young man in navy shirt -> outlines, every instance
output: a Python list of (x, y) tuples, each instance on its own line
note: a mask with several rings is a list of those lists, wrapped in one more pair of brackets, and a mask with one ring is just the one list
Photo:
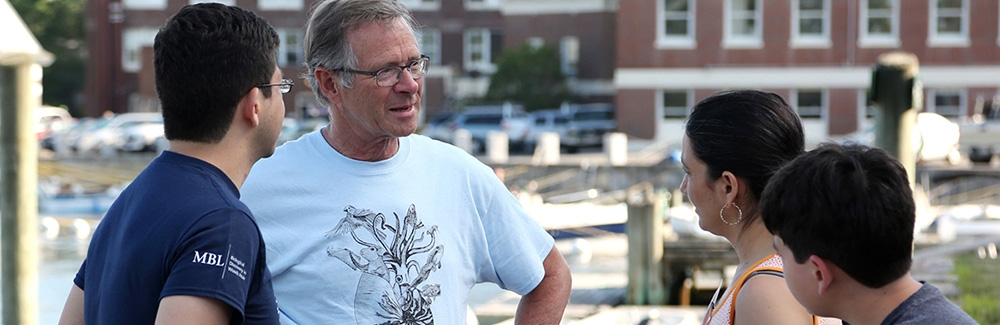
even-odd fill
[(241, 187), (254, 162), (272, 155), (285, 113), (282, 95), (291, 89), (291, 80), (283, 79), (275, 61), (280, 40), (270, 24), (253, 13), (236, 7), (208, 3), (185, 6), (161, 28), (154, 42), (154, 62), (156, 89), (162, 105), (165, 134), (171, 147), (152, 161), (116, 200), (93, 235), (86, 260), (78, 271), (59, 324), (277, 324), (277, 309), (260, 232), (248, 208), (239, 200)]

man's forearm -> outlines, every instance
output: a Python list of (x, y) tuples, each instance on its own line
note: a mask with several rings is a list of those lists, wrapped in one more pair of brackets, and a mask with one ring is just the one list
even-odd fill
[(549, 324), (559, 324), (569, 300), (572, 283), (571, 273), (566, 262), (554, 246), (543, 262), (545, 272), (545, 276), (535, 289), (521, 298), (515, 318), (515, 324), (522, 325)]

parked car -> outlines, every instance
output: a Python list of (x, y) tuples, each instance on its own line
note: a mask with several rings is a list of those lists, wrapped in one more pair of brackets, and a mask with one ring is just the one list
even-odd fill
[(33, 110), (34, 127), (36, 134), (36, 139), (41, 140), (54, 134), (68, 129), (74, 124), (74, 120), (66, 109), (60, 107), (46, 106), (40, 106)]
[[(160, 113), (124, 113), (115, 116), (109, 119), (101, 119), (90, 129), (82, 133), (73, 145), (73, 148), (79, 152), (97, 151), (106, 150), (122, 150), (125, 142), (126, 130), (143, 124), (154, 123), (158, 123), (160, 129), (157, 133), (162, 134), (162, 117)], [(132, 134), (137, 134), (145, 132), (155, 133), (148, 130), (156, 130), (155, 127), (143, 127), (128, 132)], [(152, 137), (147, 145), (154, 148), (156, 137)]]
[(520, 106), (508, 104), (503, 105), (471, 107), (455, 116), (450, 126), (452, 133), (447, 142), (453, 143), (453, 134), (455, 130), (462, 129), (468, 130), (472, 137), (472, 153), (481, 153), (485, 151), (485, 145), (488, 132), (493, 131), (506, 132), (510, 143), (509, 148), (513, 150), (523, 149), (528, 123), (528, 116)]
[(451, 142), (451, 125), (456, 114), (452, 112), (442, 112), (437, 114), (426, 122), (423, 128), (419, 133), (428, 137), (445, 142)]
[(573, 104), (565, 105), (561, 110), (566, 113), (568, 120), (565, 133), (560, 136), (560, 145), (569, 152), (576, 152), (581, 148), (586, 147), (603, 146), (604, 134), (610, 132), (614, 131), (617, 125), (614, 113), (614, 107), (610, 104), (598, 103), (596, 104)]
[(569, 121), (569, 117), (563, 112), (557, 109), (547, 109), (530, 113), (529, 124), (525, 137), (525, 146), (526, 151), (532, 151), (537, 145), (539, 137), (542, 133), (549, 132), (556, 133), (560, 139), (564, 137), (567, 130), (567, 125)]
[(117, 148), (124, 151), (136, 152), (141, 151), (156, 151), (156, 145), (157, 138), (164, 137), (164, 125), (162, 119), (157, 120), (135, 123), (121, 128), (120, 142)]
[(316, 131), (321, 129), (329, 123), (328, 118), (313, 118), (297, 119), (289, 117), (285, 117), (283, 123), (282, 128), (275, 144), (279, 146), (286, 142), (295, 140), (308, 133)]

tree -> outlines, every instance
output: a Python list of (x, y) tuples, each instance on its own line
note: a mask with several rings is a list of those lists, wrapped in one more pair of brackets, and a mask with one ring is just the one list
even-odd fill
[(12, 5), (43, 48), (54, 55), (55, 60), (50, 66), (43, 68), (43, 103), (55, 106), (67, 106), (71, 112), (76, 111), (78, 105), (77, 98), (83, 86), (85, 62), (84, 58), (85, 48), (84, 21), (85, 0), (9, 0)]
[(556, 49), (550, 46), (533, 47), (525, 44), (516, 49), (504, 51), (497, 61), (497, 71), (491, 76), (490, 83), (485, 100), (494, 102), (505, 101), (521, 102), (528, 111), (546, 108), (557, 108), (564, 102), (569, 100), (571, 96), (565, 82), (565, 77), (562, 72), (560, 58)]

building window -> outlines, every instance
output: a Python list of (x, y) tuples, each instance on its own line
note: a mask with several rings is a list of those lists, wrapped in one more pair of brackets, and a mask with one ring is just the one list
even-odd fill
[(466, 30), (464, 34), (464, 69), (467, 71), (477, 71), (483, 73), (493, 73), (496, 67), (493, 63), (502, 48), (502, 38), (500, 34), (493, 33), (488, 29), (477, 28)]
[(123, 0), (122, 3), (125, 9), (132, 10), (161, 10), (166, 9), (167, 4), (167, 0)]
[(574, 36), (566, 36), (561, 39), (560, 44), (560, 48), (561, 68), (564, 75), (569, 76), (576, 76), (578, 71), (577, 67), (579, 60), (579, 39)]
[(762, 35), (763, 24), (762, 19), (762, 9), (758, 0), (727, 0), (726, 7), (725, 31), (723, 39), (723, 47), (750, 48), (760, 48), (763, 46)]
[(440, 9), (440, 0), (399, 0), (399, 2), (405, 5), (409, 9), (415, 11), (436, 11)]
[(804, 119), (809, 118), (822, 118), (825, 104), (824, 92), (821, 90), (798, 90), (796, 94), (796, 107), (800, 117)]
[(122, 37), (122, 69), (126, 72), (134, 73), (140, 71), (143, 63), (142, 58), (142, 49), (145, 47), (152, 47), (158, 29), (154, 28), (127, 28)]
[(656, 46), (662, 48), (693, 48), (696, 46), (695, 35), (695, 0), (657, 0), (657, 13), (658, 17), (657, 22), (657, 37)]
[(437, 29), (429, 28), (425, 28), (420, 31), (419, 38), (419, 46), (421, 53), (430, 57), (430, 65), (441, 65), (441, 32)]
[(862, 3), (860, 13), (860, 29), (859, 46), (864, 47), (899, 47), (898, 33), (899, 25), (899, 4), (898, 0), (861, 0)]
[(791, 46), (796, 47), (830, 47), (830, 1), (824, 0), (793, 0), (792, 15), (792, 35)]
[(233, 0), (189, 0), (189, 4), (206, 3), (220, 3), (229, 6), (235, 6), (237, 1)]
[(964, 110), (966, 100), (964, 91), (951, 89), (953, 90), (929, 90), (929, 100), (928, 111), (933, 112), (948, 118), (957, 118), (965, 115)]
[(965, 47), (969, 46), (968, 26), (969, 18), (969, 9), (970, 5), (968, 0), (934, 0), (930, 2), (928, 25), (929, 29), (929, 33), (928, 46), (960, 46)]
[(540, 49), (541, 47), (545, 45), (545, 42), (543, 38), (535, 36), (531, 36), (533, 37), (529, 37), (525, 40), (525, 44), (531, 48), (531, 49), (536, 50)]
[(465, 8), (467, 10), (495, 10), (499, 9), (500, 0), (464, 0)]
[(296, 11), (303, 10), (304, 4), (304, 0), (258, 0), (257, 6), (259, 10), (279, 10)]
[(278, 65), (282, 67), (301, 67), (303, 64), (303, 56), (301, 44), (302, 33), (300, 29), (294, 28), (287, 29), (283, 28), (279, 28), (275, 30), (278, 33), (280, 40), (278, 60)]
[(662, 117), (665, 119), (682, 119), (688, 117), (690, 97), (689, 91), (681, 90), (662, 90), (660, 98), (660, 107), (662, 107)]

